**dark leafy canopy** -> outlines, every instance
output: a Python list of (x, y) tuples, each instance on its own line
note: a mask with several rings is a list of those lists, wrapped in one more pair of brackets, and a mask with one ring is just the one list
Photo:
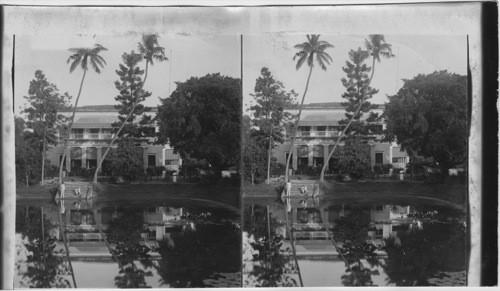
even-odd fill
[(467, 154), (467, 139), (468, 135), (467, 122), (466, 76), (449, 73), (445, 71), (437, 71), (431, 74), (425, 75), (421, 74), (410, 80), (404, 80), (404, 84), (397, 94), (389, 97), (389, 101), (386, 105), (387, 135), (388, 139), (396, 139), (403, 149), (414, 155), (416, 154), (427, 157), (433, 157), (439, 164), (441, 168), (446, 170), (451, 167), (465, 163)]
[[(118, 128), (121, 126), (131, 111), (138, 95), (137, 103), (144, 101), (146, 98), (151, 96), (151, 92), (142, 90), (143, 86), (142, 76), (145, 70), (141, 70), (137, 64), (143, 60), (143, 55), (132, 52), (130, 53), (123, 53), (122, 58), (123, 64), (119, 64), (119, 70), (115, 70), (121, 81), (115, 81), (115, 86), (119, 93), (115, 98), (115, 100), (121, 103), (115, 106), (119, 111), (119, 122), (113, 123), (113, 127)], [(144, 130), (145, 126), (141, 128), (137, 123), (134, 123), (136, 117), (142, 115), (146, 109), (142, 104), (138, 104), (132, 114), (128, 119), (121, 133), (121, 136), (130, 137), (139, 137), (149, 134)], [(143, 125), (148, 124), (152, 119), (148, 116), (144, 116), (139, 122), (139, 125)]]
[(57, 144), (56, 136), (57, 127), (62, 125), (67, 119), (64, 115), (58, 113), (68, 108), (71, 97), (68, 93), (60, 94), (56, 86), (48, 81), (41, 70), (37, 70), (35, 73), (35, 78), (30, 82), (30, 86), (28, 92), (28, 96), (24, 96), (30, 105), (22, 111), (27, 114), (27, 127), (33, 129), (35, 134), (43, 135), (46, 130), (46, 139), (47, 143), (53, 145)]
[(299, 69), (306, 60), (309, 67), (314, 67), (314, 57), (323, 70), (326, 70), (326, 63), (328, 66), (333, 59), (324, 50), (328, 48), (333, 48), (334, 46), (327, 42), (319, 40), (320, 35), (307, 35), (308, 41), (293, 46), (301, 51), (297, 52), (293, 59), (299, 58), (298, 59), (295, 69)]
[(169, 98), (163, 99), (158, 111), (157, 117), (160, 127), (159, 142), (168, 143), (183, 157), (190, 157), (207, 160), (215, 173), (220, 173), (224, 168), (233, 167), (239, 165), (240, 151), (241, 85), (240, 79), (223, 76), (217, 73), (207, 75), (201, 78), (193, 77), (185, 82), (178, 82), (176, 89)]
[(132, 139), (124, 139), (119, 142), (117, 149), (112, 151), (109, 157), (112, 163), (111, 164), (113, 175), (117, 175), (122, 176), (124, 180), (128, 181), (132, 181), (137, 179), (143, 175), (144, 169), (143, 161), (142, 157), (141, 148), (136, 147)]
[[(366, 134), (370, 133), (370, 126), (364, 122), (361, 121), (362, 114), (370, 112), (372, 106), (367, 100), (380, 91), (369, 86), (369, 75), (371, 68), (367, 66), (365, 62), (369, 56), (369, 52), (359, 48), (356, 50), (350, 50), (349, 55), (350, 61), (346, 61), (346, 66), (342, 68), (345, 73), (347, 78), (342, 78), (341, 81), (346, 90), (342, 95), (342, 98), (346, 99), (346, 102), (342, 102), (342, 105), (346, 107), (345, 119), (341, 120), (338, 124), (347, 124), (362, 102), (361, 108), (358, 112), (346, 133), (347, 134), (354, 132), (358, 134)], [(376, 114), (372, 113), (366, 121), (369, 122), (375, 120), (377, 116)]]
[(346, 140), (344, 145), (339, 148), (339, 150), (334, 153), (330, 161), (330, 169), (338, 174), (349, 174), (353, 178), (357, 179), (362, 178), (370, 171), (371, 164), (370, 157), (370, 149), (368, 145), (362, 142), (360, 138), (352, 137)]

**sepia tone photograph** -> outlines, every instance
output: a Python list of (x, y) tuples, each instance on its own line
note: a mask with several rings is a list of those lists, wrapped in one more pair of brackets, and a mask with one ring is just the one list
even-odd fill
[[(263, 288), (414, 287), (472, 287), (497, 284), (497, 261), (498, 191), (485, 186), (486, 156), (497, 153), (482, 144), (497, 135), (483, 135), (493, 121), (484, 99), (498, 90), (484, 69), (494, 63), (489, 42), (484, 39), (487, 5), (468, 3), (351, 4), (340, 1), (313, 6), (289, 3), (213, 3), (141, 2), (127, 1), (110, 7), (91, 1), (72, 1), (63, 5), (42, 0), (47, 6), (2, 5), (2, 159), (1, 223), (2, 227), (2, 289), (55, 288), (119, 289), (124, 288)], [(486, 170), (492, 180), (498, 168)]]
[(468, 241), (467, 236), (467, 151), (468, 147), (467, 36), (413, 36), (373, 34), (364, 36), (343, 36), (312, 34), (299, 35), (270, 34), (244, 37), (243, 49), (257, 53), (243, 55), (245, 113), (243, 119), (244, 138), (243, 235), (243, 285), (255, 287), (400, 286), (465, 286), (467, 282)]

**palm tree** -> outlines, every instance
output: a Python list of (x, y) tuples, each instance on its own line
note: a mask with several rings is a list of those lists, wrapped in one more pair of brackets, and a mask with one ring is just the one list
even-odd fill
[(80, 85), (78, 94), (75, 103), (72, 116), (69, 124), (63, 154), (61, 161), (59, 172), (59, 184), (63, 183), (62, 182), (62, 174), (63, 164), (68, 150), (69, 138), (73, 124), (76, 111), (78, 103), (81, 93), (86, 74), (90, 64), (96, 73), (100, 74), (102, 69), (106, 64), (105, 59), (98, 54), (102, 51), (106, 51), (106, 48), (99, 44), (95, 44), (93, 48), (71, 48), (68, 50), (74, 54), (68, 58), (67, 63), (72, 62), (70, 68), (70, 74), (80, 65), (84, 73), (83, 74)]
[[(396, 56), (392, 53), (391, 44), (386, 43), (384, 35), (369, 35), (369, 40), (365, 40), (365, 46), (368, 52), (372, 57), (372, 68), (371, 75), (368, 82), (366, 88), (369, 88), (375, 71), (375, 61), (379, 62), (381, 61), (380, 57), (390, 58)], [(320, 177), (320, 181), (324, 181), (324, 177), (325, 171), (330, 159), (338, 145), (341, 139), (352, 122), (357, 115), (366, 99), (366, 89), (363, 93), (363, 96), (357, 109), (350, 119), (348, 123), (344, 128), (337, 140), (332, 150), (325, 161), (322, 169)]]
[[(165, 55), (164, 48), (159, 46), (158, 40), (159, 36), (156, 34), (149, 34), (147, 35), (143, 35), (142, 42), (138, 42), (138, 48), (139, 52), (146, 61), (145, 73), (144, 78), (140, 90), (137, 92), (142, 92), (148, 76), (148, 70), (149, 64), (154, 65), (154, 60), (161, 62), (169, 59)], [(116, 133), (99, 161), (95, 172), (93, 182), (97, 183), (98, 174), (102, 166), (102, 164), (111, 147), (117, 138), (124, 127), (127, 121), (129, 120), (138, 104), (141, 96), (136, 96), (134, 102), (133, 106), (129, 113)]]
[(288, 173), (289, 165), (296, 137), (296, 133), (300, 119), (305, 97), (307, 93), (312, 71), (314, 67), (314, 60), (316, 56), (316, 61), (325, 72), (327, 63), (329, 65), (332, 59), (324, 50), (328, 48), (333, 48), (334, 46), (327, 42), (319, 40), (320, 35), (307, 35), (308, 41), (294, 46), (295, 48), (301, 50), (296, 53), (293, 59), (298, 58), (296, 69), (297, 71), (307, 60), (307, 64), (310, 68), (305, 88), (299, 109), (299, 112), (294, 126), (290, 150), (286, 163), (285, 174), (285, 181), (288, 181)]

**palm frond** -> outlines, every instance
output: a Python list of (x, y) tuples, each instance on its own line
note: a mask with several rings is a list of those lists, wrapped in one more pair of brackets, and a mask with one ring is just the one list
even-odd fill
[[(296, 54), (296, 58), (298, 55), (299, 59), (297, 62), (296, 66), (296, 70), (300, 69), (300, 68), (303, 64), (307, 58), (307, 54), (300, 54), (302, 55)], [(294, 58), (295, 60), (295, 57)]]
[(90, 62), (95, 72), (97, 72), (99, 75), (100, 73), (101, 72), (99, 67), (94, 58), (90, 58)]
[[(72, 63), (70, 67), (70, 72), (71, 74), (80, 63), (81, 59), (81, 57), (76, 57)], [(73, 59), (73, 58), (70, 57), (68, 60), (68, 64), (69, 62), (69, 61)]]

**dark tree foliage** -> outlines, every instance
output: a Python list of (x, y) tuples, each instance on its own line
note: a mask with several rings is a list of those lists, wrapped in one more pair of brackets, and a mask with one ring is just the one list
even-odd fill
[(112, 126), (117, 130), (125, 121), (126, 123), (120, 134), (125, 137), (141, 137), (151, 135), (141, 125), (145, 125), (151, 122), (151, 117), (144, 115), (138, 124), (134, 122), (137, 116), (141, 116), (145, 112), (145, 107), (141, 104), (137, 104), (134, 111), (126, 121), (125, 120), (133, 108), (137, 98), (137, 103), (143, 102), (147, 98), (151, 96), (151, 92), (143, 90), (143, 82), (142, 78), (144, 71), (139, 68), (138, 64), (143, 60), (143, 56), (141, 54), (137, 54), (132, 51), (129, 53), (123, 53), (122, 58), (123, 64), (119, 64), (119, 68), (116, 72), (120, 79), (120, 81), (115, 81), (115, 86), (119, 93), (115, 98), (120, 104), (115, 106), (115, 108), (119, 109), (119, 122), (112, 123)]
[(47, 218), (43, 217), (41, 208), (37, 207), (22, 207), (18, 206), (16, 212), (16, 233), (21, 233), (24, 239), (23, 246), (28, 253), (26, 264), (28, 266), (26, 272), (22, 273), (22, 277), (21, 286), (31, 288), (68, 288), (72, 287), (69, 281), (66, 279), (69, 274), (69, 270), (65, 261), (64, 250), (58, 248), (57, 237), (50, 237), (49, 230), (55, 226)]
[(49, 147), (58, 144), (57, 133), (63, 131), (67, 118), (59, 112), (68, 108), (68, 103), (71, 98), (68, 93), (60, 94), (56, 86), (48, 81), (41, 70), (35, 71), (35, 79), (31, 80), (28, 92), (28, 96), (23, 96), (29, 104), (23, 111), (26, 115), (26, 127), (31, 130), (31, 138), (41, 142), (42, 146), (41, 150), (36, 152), (41, 162), (41, 166), (37, 168), (40, 172), (40, 179), (44, 180), (44, 173), (46, 164), (45, 153)]
[(250, 279), (255, 282), (255, 287), (295, 287), (299, 285), (292, 276), (297, 273), (296, 267), (293, 261), (292, 252), (290, 248), (284, 249), (282, 247), (284, 237), (275, 235), (278, 222), (270, 213), (269, 227), (268, 229), (267, 213), (266, 208), (261, 206), (253, 205), (245, 208), (243, 217), (244, 219), (243, 229), (249, 236), (253, 236), (254, 241), (250, 245), (256, 253), (251, 261), (255, 263), (250, 274)]
[[(115, 246), (111, 250), (120, 262), (124, 269), (120, 268), (119, 273), (115, 278), (115, 285), (119, 288), (152, 288), (146, 284), (146, 277), (151, 277), (153, 274), (151, 270), (153, 263), (150, 254), (151, 248), (141, 243), (141, 233), (143, 229), (144, 222), (141, 209), (126, 208), (121, 216), (110, 221), (106, 230), (107, 241)], [(137, 260), (143, 267), (137, 268)]]
[[(180, 234), (172, 236), (161, 241), (157, 251), (161, 254), (161, 259), (158, 271), (164, 284), (168, 284), (172, 287), (177, 288), (186, 288), (207, 287), (204, 281), (217, 273), (233, 273), (241, 271), (241, 232), (238, 226), (230, 222), (214, 223), (215, 222), (197, 220), (197, 222), (193, 222), (191, 227)], [(236, 286), (225, 286), (228, 287), (238, 287)]]
[(430, 285), (428, 279), (436, 277), (440, 272), (453, 271), (465, 271), (467, 258), (466, 251), (466, 230), (463, 224), (454, 222), (450, 223), (423, 223), (423, 229), (414, 228), (406, 233), (397, 233), (401, 244), (397, 244), (393, 239), (386, 240), (386, 246), (384, 249), (388, 256), (383, 266), (384, 271), (388, 277), (387, 281), (398, 286), (426, 286)]
[(203, 77), (193, 77), (184, 82), (178, 82), (176, 89), (169, 98), (162, 99), (162, 103), (159, 107), (157, 118), (160, 127), (159, 142), (168, 143), (183, 157), (189, 157), (208, 161), (217, 177), (219, 177), (222, 170), (231, 167), (239, 167), (240, 151), (241, 91), (241, 80), (221, 75), (217, 73), (207, 75)]
[(340, 147), (332, 156), (330, 163), (330, 169), (337, 174), (349, 174), (353, 178), (357, 179), (362, 178), (371, 170), (370, 149), (368, 144), (362, 142), (360, 138), (355, 137), (351, 137), (346, 140), (344, 145)]
[(128, 181), (132, 181), (137, 179), (143, 175), (144, 171), (143, 157), (142, 156), (141, 148), (136, 147), (134, 141), (130, 139), (123, 139), (118, 143), (118, 147), (112, 151), (109, 157), (111, 161), (111, 169), (113, 176), (117, 175), (122, 176), (124, 180)]
[[(261, 75), (257, 78), (254, 90), (256, 94), (250, 94), (255, 100), (255, 104), (250, 107), (254, 118), (252, 121), (253, 125), (266, 137), (267, 159), (267, 167), (266, 171), (270, 171), (270, 166), (272, 153), (272, 149), (276, 147), (276, 144), (284, 143), (285, 133), (285, 127), (291, 124), (293, 116), (291, 113), (283, 111), (284, 109), (294, 104), (294, 100), (297, 95), (294, 91), (287, 92), (281, 82), (276, 80), (267, 67), (261, 68)], [(268, 172), (268, 177), (271, 175)]]
[(346, 266), (345, 273), (341, 277), (342, 284), (345, 286), (373, 286), (372, 276), (379, 275), (379, 271), (374, 268), (380, 265), (379, 260), (376, 253), (377, 247), (366, 242), (368, 237), (367, 232), (370, 227), (370, 213), (364, 207), (357, 205), (352, 205), (349, 214), (335, 221), (335, 226), (332, 231), (332, 234), (339, 246), (339, 250), (345, 259)]
[(36, 184), (41, 181), (42, 156), (43, 148), (43, 142), (38, 135), (31, 131), (26, 131), (26, 123), (22, 118), (16, 117), (15, 120), (15, 155), (16, 177), (16, 183), (18, 186), (23, 185), (27, 186)]
[(397, 94), (389, 97), (389, 101), (386, 105), (385, 115), (387, 124), (387, 138), (398, 142), (410, 155), (417, 155), (434, 158), (441, 168), (443, 173), (447, 173), (449, 168), (466, 163), (468, 134), (467, 121), (467, 106), (466, 89), (467, 81), (466, 76), (450, 73), (446, 71), (437, 71), (427, 75), (420, 74), (411, 80), (404, 80), (404, 84)]
[[(346, 107), (345, 119), (338, 122), (342, 125), (347, 125), (347, 124), (360, 105), (361, 101), (370, 99), (373, 95), (377, 94), (379, 90), (370, 87), (370, 82), (369, 75), (371, 68), (364, 63), (370, 56), (369, 52), (359, 48), (356, 50), (350, 50), (349, 57), (350, 61), (346, 61), (346, 66), (342, 68), (346, 74), (346, 78), (342, 78), (341, 81), (346, 90), (342, 95), (342, 98), (346, 99), (346, 102), (342, 102), (342, 106)], [(356, 115), (346, 133), (367, 134), (374, 132), (376, 127), (369, 123), (375, 121), (378, 116), (379, 115), (371, 112), (372, 106), (370, 102), (365, 101)], [(366, 113), (371, 113), (367, 120), (361, 121), (362, 116)]]

